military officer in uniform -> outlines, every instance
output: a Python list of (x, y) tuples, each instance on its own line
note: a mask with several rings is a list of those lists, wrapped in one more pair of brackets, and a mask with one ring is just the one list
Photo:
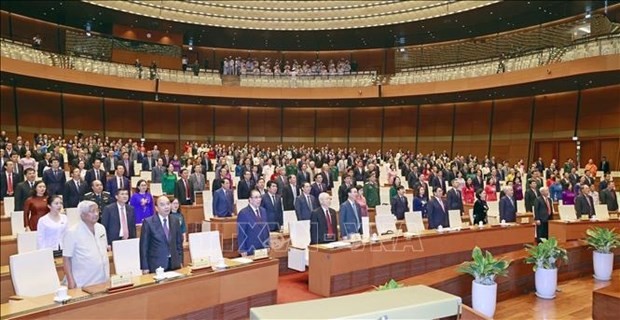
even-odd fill
[(103, 185), (101, 181), (97, 180), (93, 180), (91, 187), (93, 191), (89, 192), (84, 195), (83, 199), (86, 200), (92, 201), (96, 203), (99, 209), (99, 222), (101, 218), (101, 213), (104, 207), (109, 204), (113, 202), (113, 199), (109, 192), (103, 190)]

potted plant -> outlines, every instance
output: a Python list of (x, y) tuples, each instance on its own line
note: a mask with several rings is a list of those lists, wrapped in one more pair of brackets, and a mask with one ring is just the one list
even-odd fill
[(562, 260), (568, 263), (568, 258), (566, 250), (558, 246), (557, 240), (553, 237), (548, 239), (544, 239), (537, 245), (528, 244), (526, 250), (530, 254), (524, 261), (529, 264), (534, 264), (533, 269), (535, 272), (535, 279), (536, 295), (541, 298), (546, 299), (554, 299), (557, 286), (557, 264)]
[(377, 291), (380, 291), (396, 289), (404, 287), (404, 285), (399, 283), (393, 279), (390, 280), (383, 285), (378, 286), (380, 287), (375, 287), (376, 292)]
[(613, 268), (613, 264), (614, 256), (612, 250), (620, 245), (620, 239), (617, 233), (615, 233), (615, 229), (610, 229), (595, 227), (586, 231), (587, 235), (587, 243), (594, 249), (593, 256), (594, 279), (606, 281), (611, 279)]
[(486, 250), (485, 255), (479, 247), (475, 247), (472, 252), (472, 261), (465, 262), (460, 265), (458, 269), (459, 272), (466, 273), (474, 277), (472, 284), (472, 306), (476, 311), (480, 312), (488, 317), (492, 318), (495, 312), (496, 307), (497, 289), (497, 284), (495, 281), (496, 276), (506, 276), (510, 261), (495, 259), (491, 253)]

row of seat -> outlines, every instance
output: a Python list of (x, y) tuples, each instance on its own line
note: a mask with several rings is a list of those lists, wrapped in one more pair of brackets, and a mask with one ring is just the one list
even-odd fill
[(352, 75), (328, 76), (298, 76), (294, 77), (290, 76), (275, 77), (265, 76), (241, 76), (240, 86), (257, 87), (361, 87), (370, 86), (374, 84), (373, 80), (376, 76), (369, 72), (364, 74)]

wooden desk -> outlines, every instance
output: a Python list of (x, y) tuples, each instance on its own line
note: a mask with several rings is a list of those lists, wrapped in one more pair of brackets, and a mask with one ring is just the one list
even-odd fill
[(558, 220), (551, 220), (549, 223), (549, 237), (556, 237), (559, 243), (572, 240), (583, 239), (586, 237), (586, 230), (593, 227), (599, 227), (611, 229), (612, 228), (616, 228), (616, 230), (620, 230), (620, 220), (596, 221), (581, 221), (569, 222)]
[[(155, 283), (151, 274), (138, 277), (133, 281), (139, 285), (134, 288), (116, 293), (97, 293), (90, 295), (78, 289), (72, 290), (70, 294), (84, 299), (63, 305), (52, 303), (52, 295), (26, 299), (1, 305), (1, 319), (83, 319), (87, 317), (111, 319), (153, 319), (176, 318), (227, 319), (244, 319), (249, 317), (249, 307), (276, 304), (278, 279), (277, 260), (268, 259), (218, 272), (204, 271), (178, 279)], [(188, 274), (190, 269), (184, 268), (181, 273)]]
[(186, 224), (197, 223), (202, 223), (205, 219), (202, 205), (185, 205), (181, 206), (180, 211), (183, 215), (186, 221)]
[(222, 246), (222, 252), (225, 257), (234, 257), (239, 256), (237, 249), (238, 249), (237, 238), (237, 219), (236, 215), (231, 217), (222, 218), (218, 217), (215, 217), (210, 220), (211, 231), (219, 231), (220, 235), (220, 239)]
[(611, 283), (607, 286), (593, 291), (593, 297), (592, 316), (594, 320), (616, 319), (620, 313), (620, 281), (617, 276), (612, 278)]
[(12, 255), (17, 254), (17, 237), (10, 235), (5, 236), (0, 236), (0, 265), (9, 265), (9, 257)]
[(508, 227), (487, 227), (480, 229), (476, 227), (472, 229), (440, 234), (433, 230), (425, 231), (423, 235), (407, 239), (402, 237), (373, 244), (360, 244), (349, 248), (329, 249), (322, 245), (316, 245), (310, 246), (310, 253), (309, 288), (311, 292), (324, 296), (338, 295), (358, 290), (371, 285), (380, 285), (393, 278), (399, 280), (449, 265), (456, 265), (470, 258), (472, 247), (477, 246), (497, 254), (522, 249), (524, 243), (532, 243), (534, 239), (534, 225), (516, 225)]
[[(4, 216), (0, 216), (0, 236), (12, 235), (11, 221), (10, 217)], [(0, 213), (1, 215), (1, 210)]]

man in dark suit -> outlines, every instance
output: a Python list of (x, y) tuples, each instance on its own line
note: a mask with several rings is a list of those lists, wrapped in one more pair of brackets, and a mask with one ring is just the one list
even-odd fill
[(93, 168), (90, 169), (86, 171), (85, 178), (84, 180), (87, 185), (89, 192), (93, 190), (91, 188), (93, 180), (98, 180), (103, 184), (106, 180), (106, 173), (105, 171), (101, 169), (101, 163), (100, 159), (95, 159), (93, 162)]
[(537, 186), (537, 182), (533, 179), (529, 181), (529, 187), (527, 191), (525, 192), (524, 196), (525, 208), (526, 212), (533, 212), (533, 209), (536, 199), (540, 196), (538, 187)]
[(117, 162), (117, 165), (121, 164), (124, 168), (124, 174), (129, 180), (133, 175), (134, 177), (134, 163), (130, 160), (129, 153), (127, 152), (123, 152), (122, 157), (122, 159)]
[(105, 190), (112, 194), (116, 194), (117, 189), (121, 189), (129, 191), (130, 189), (130, 182), (128, 178), (124, 176), (124, 165), (118, 164), (116, 168), (115, 174), (107, 180), (107, 182)]
[(344, 203), (347, 199), (348, 197), (347, 190), (351, 187), (353, 186), (352, 178), (349, 174), (344, 177), (344, 183), (340, 185), (339, 189), (338, 190), (338, 196), (339, 202), (340, 204)]
[(408, 187), (410, 189), (417, 189), (419, 178), (418, 168), (416, 166), (412, 166), (410, 171), (409, 172), (407, 177)]
[(447, 204), (442, 198), (443, 194), (443, 189), (439, 188), (434, 188), (434, 196), (427, 204), (427, 213), (428, 219), (429, 229), (436, 229), (440, 226), (444, 227), (450, 227), (449, 222)]
[(261, 203), (261, 207), (265, 209), (267, 217), (267, 222), (269, 226), (269, 231), (279, 231), (283, 223), (283, 213), (282, 200), (281, 196), (277, 194), (277, 184), (273, 181), (268, 181), (266, 185), (267, 187), (267, 191), (262, 197)]
[(96, 203), (98, 207), (99, 217), (99, 221), (101, 221), (101, 214), (103, 211), (103, 209), (113, 201), (111, 194), (103, 190), (103, 186), (102, 182), (98, 180), (94, 180), (90, 187), (92, 191), (85, 194), (83, 198), (85, 200), (92, 201)]
[(438, 188), (442, 188), (442, 190), (446, 187), (445, 184), (445, 180), (443, 177), (443, 173), (442, 171), (438, 171), (436, 175), (434, 177), (431, 182), (431, 187), (433, 187), (433, 189)]
[(361, 207), (356, 203), (355, 199), (357, 198), (358, 194), (357, 188), (355, 186), (351, 186), (347, 191), (348, 199), (340, 205), (340, 210), (339, 214), (340, 234), (343, 239), (349, 238), (351, 234), (363, 234), (362, 226)]
[(163, 165), (163, 160), (161, 159), (157, 159), (156, 164), (152, 171), (151, 172), (151, 183), (160, 183), (162, 182), (162, 178), (166, 170), (164, 166)]
[(231, 189), (230, 191), (231, 182), (228, 178), (224, 178), (222, 184), (221, 188), (215, 191), (212, 205), (213, 211), (214, 216), (219, 217), (228, 217), (232, 216), (234, 209), (234, 197)]
[(313, 211), (310, 220), (310, 228), (311, 244), (326, 243), (332, 242), (338, 240), (338, 233), (336, 217), (336, 211), (328, 206), (331, 204), (332, 198), (328, 193), (323, 192), (319, 194), (319, 200), (320, 206)]
[(227, 169), (225, 168), (221, 168), (220, 171), (220, 177), (217, 177), (213, 180), (211, 190), (213, 194), (213, 195), (222, 187), (224, 178), (227, 172)]
[(287, 186), (288, 182), (288, 178), (285, 174), (285, 170), (284, 167), (281, 167), (276, 169), (277, 175), (274, 181), (275, 181), (277, 186), (278, 186), (278, 194), (282, 196), (285, 188)]
[(175, 196), (179, 201), (180, 205), (192, 205), (195, 200), (195, 196), (194, 192), (193, 187), (189, 180), (189, 171), (186, 169), (181, 169), (181, 177), (176, 183), (174, 192)]
[(104, 169), (106, 172), (113, 175), (116, 169), (117, 160), (114, 155), (114, 151), (109, 149), (107, 157), (103, 160)]
[(43, 181), (47, 187), (47, 191), (49, 195), (62, 195), (62, 191), (66, 182), (65, 172), (59, 168), (59, 163), (58, 159), (53, 158), (51, 162), (52, 166), (49, 170), (45, 171), (43, 177)]
[(543, 172), (545, 167), (541, 157), (539, 157), (535, 164), (538, 171), (542, 173)]
[(447, 196), (448, 210), (458, 210), (462, 214), (464, 210), (463, 209), (463, 201), (461, 192), (458, 188), (459, 184), (458, 180), (454, 179), (453, 181), (452, 179), (452, 188), (451, 190), (447, 192)]
[(83, 196), (87, 193), (87, 186), (85, 182), (81, 180), (80, 172), (80, 168), (73, 168), (71, 176), (73, 178), (66, 182), (63, 192), (63, 204), (65, 208), (77, 208), (78, 203), (83, 200)]
[(101, 224), (105, 227), (107, 235), (108, 244), (111, 245), (113, 241), (136, 238), (136, 225), (135, 221), (134, 208), (127, 204), (129, 197), (129, 191), (122, 189), (118, 189), (115, 197), (117, 201), (104, 207), (101, 217)]
[(355, 182), (363, 182), (366, 174), (364, 168), (363, 163), (362, 161), (358, 161), (355, 169), (353, 179), (354, 177)]
[(35, 170), (31, 168), (25, 169), (26, 180), (18, 184), (15, 189), (14, 199), (15, 203), (15, 211), (23, 211), (23, 206), (26, 199), (30, 196), (31, 192), (34, 188), (35, 180), (36, 177)]
[(290, 175), (288, 178), (288, 184), (284, 186), (282, 192), (283, 204), (284, 210), (295, 210), (295, 201), (299, 194), (300, 194), (299, 189), (297, 186), (296, 175)]
[(13, 168), (13, 172), (17, 175), (18, 183), (23, 181), (24, 179), (24, 170), (23, 165), (19, 164), (19, 156), (15, 153), (14, 152), (11, 156), (11, 160), (14, 164)]
[(301, 167), (297, 174), (297, 182), (301, 185), (306, 182), (312, 182), (310, 173), (308, 171), (307, 166), (304, 162), (301, 166)]
[(548, 239), (548, 221), (553, 219), (553, 205), (552, 201), (549, 197), (549, 192), (548, 188), (544, 187), (540, 189), (541, 196), (537, 198), (535, 203), (534, 210), (534, 217), (536, 225), (536, 237), (538, 243), (543, 239)]
[(332, 178), (331, 173), (331, 172), (328, 164), (323, 164), (320, 174), (323, 178), (323, 184), (325, 187), (326, 191), (331, 191), (334, 186), (333, 176)]
[(514, 192), (512, 187), (509, 186), (504, 188), (504, 192), (505, 196), (500, 199), (499, 206), (499, 211), (500, 221), (511, 222), (516, 222), (517, 207), (513, 196), (513, 192)]
[(246, 170), (243, 174), (243, 177), (239, 182), (237, 186), (237, 198), (240, 199), (249, 199), (250, 195), (250, 190), (254, 187), (252, 182), (251, 179), (251, 171)]
[(237, 218), (238, 242), (239, 247), (238, 250), (242, 256), (250, 256), (254, 255), (254, 251), (260, 249), (268, 249), (270, 246), (269, 242), (270, 240), (266, 209), (261, 207), (261, 196), (258, 190), (253, 189), (250, 194), (248, 206), (242, 209), (239, 213)]
[(479, 169), (476, 175), (473, 179), (472, 182), (475, 190), (482, 189), (484, 189), (484, 180), (483, 178), (480, 170)]
[(19, 180), (18, 175), (14, 171), (14, 165), (13, 161), (9, 160), (4, 163), (4, 171), (0, 173), (0, 200), (2, 200), (6, 197), (14, 197), (15, 193)]
[(601, 204), (606, 204), (609, 212), (614, 212), (618, 211), (618, 204), (616, 192), (615, 188), (615, 184), (612, 180), (611, 182), (609, 182), (606, 189), (602, 191), (601, 192), (599, 198)]
[(395, 216), (397, 220), (403, 220), (405, 213), (410, 211), (407, 200), (405, 196), (405, 189), (402, 185), (397, 187), (397, 195), (391, 199), (391, 213)]
[(591, 189), (586, 185), (581, 185), (581, 194), (575, 198), (575, 204), (574, 204), (577, 220), (583, 215), (587, 215), (589, 218), (596, 214), (595, 211), (593, 199), (589, 194)]
[(152, 171), (152, 170), (156, 165), (156, 160), (153, 158), (152, 153), (150, 150), (146, 152), (146, 157), (143, 158), (141, 163), (142, 167), (141, 170), (144, 171)]
[(157, 214), (151, 216), (143, 220), (140, 238), (140, 262), (143, 273), (154, 273), (157, 268), (161, 267), (165, 270), (175, 270), (181, 268), (183, 263), (183, 240), (179, 220), (175, 217), (170, 215), (171, 208), (169, 199), (165, 196), (161, 196), (157, 198), (156, 207)]
[(310, 220), (311, 214), (313, 210), (320, 206), (316, 198), (310, 194), (311, 188), (310, 183), (306, 182), (302, 184), (302, 191), (301, 195), (296, 198), (294, 203), (296, 215), (298, 220)]
[(573, 167), (569, 176), (570, 183), (574, 186), (580, 181), (580, 178), (577, 172), (577, 169)]
[(311, 184), (311, 189), (310, 194), (316, 198), (317, 200), (320, 194), (321, 193), (327, 191), (326, 188), (325, 184), (323, 182), (323, 175), (319, 174), (315, 176), (315, 182)]
[(610, 165), (606, 158), (606, 156), (603, 156), (601, 159), (598, 169), (604, 173), (610, 173), (611, 171)]
[(40, 179), (41, 178), (43, 177), (44, 169), (47, 168), (51, 167), (51, 155), (48, 151), (44, 156), (44, 159), (38, 162), (37, 171), (37, 175)]

